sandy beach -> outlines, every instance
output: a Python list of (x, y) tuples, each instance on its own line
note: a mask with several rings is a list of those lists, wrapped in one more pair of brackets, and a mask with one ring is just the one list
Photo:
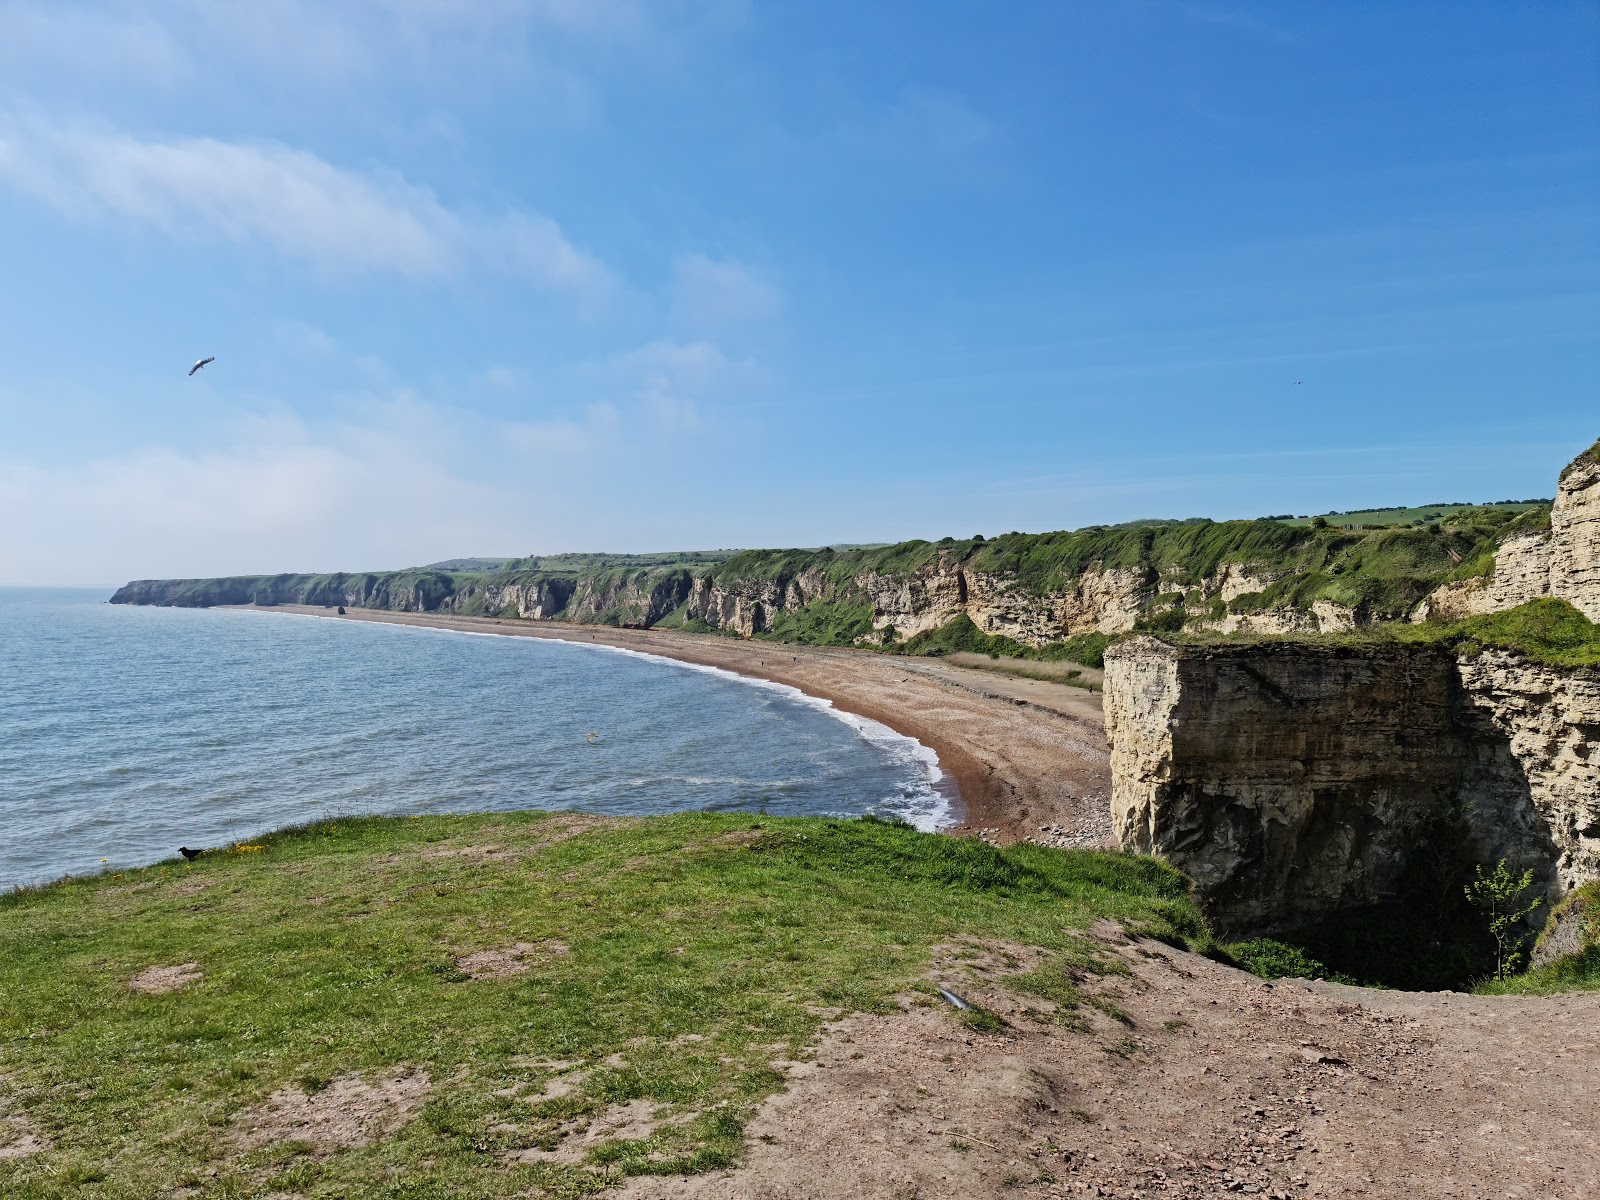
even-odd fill
[(351, 609), (342, 617), (330, 608), (285, 605), (253, 611), (303, 614), (337, 620), (370, 621), (610, 645), (705, 665), (786, 684), (915, 738), (936, 752), (942, 769), (955, 780), (960, 796), (959, 823), (951, 832), (979, 835), (1003, 845), (1030, 837), (1056, 845), (1110, 845), (1109, 766), (1099, 695), (1073, 686), (957, 666), (935, 659), (906, 658), (844, 648), (798, 646), (661, 630), (632, 630), (491, 618)]

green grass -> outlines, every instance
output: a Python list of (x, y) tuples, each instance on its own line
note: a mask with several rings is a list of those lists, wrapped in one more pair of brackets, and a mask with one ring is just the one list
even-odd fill
[(1278, 518), (1287, 524), (1307, 526), (1319, 517), (1331, 526), (1350, 528), (1360, 528), (1364, 526), (1387, 527), (1402, 525), (1434, 523), (1476, 508), (1492, 508), (1518, 513), (1549, 507), (1551, 501), (1546, 498), (1521, 501), (1502, 501), (1487, 505), (1476, 505), (1465, 502), (1455, 502), (1416, 506), (1355, 510), (1289, 518)]
[(1590, 882), (1571, 891), (1549, 916), (1540, 943), (1549, 937), (1559, 919), (1566, 917), (1569, 921), (1574, 907), (1582, 906), (1584, 912), (1579, 949), (1537, 969), (1533, 969), (1504, 981), (1487, 983), (1478, 990), (1492, 994), (1545, 994), (1574, 990), (1600, 990), (1600, 882)]
[(1576, 667), (1600, 665), (1600, 627), (1566, 601), (1543, 597), (1511, 609), (1482, 615), (1445, 627), (1440, 636), (1461, 651), (1470, 653), (1479, 649), (1500, 649), (1514, 651), (1534, 661), (1553, 666)]
[(1568, 602), (1548, 597), (1529, 601), (1514, 608), (1457, 621), (1386, 625), (1352, 632), (1314, 635), (1222, 634), (1195, 630), (1167, 635), (1169, 640), (1181, 645), (1222, 647), (1286, 643), (1315, 647), (1381, 650), (1386, 646), (1434, 644), (1468, 656), (1490, 649), (1511, 651), (1539, 664), (1566, 668), (1600, 666), (1600, 627)]
[(1546, 995), (1576, 990), (1600, 991), (1600, 944), (1590, 946), (1577, 954), (1565, 956), (1544, 967), (1528, 971), (1500, 982), (1488, 981), (1474, 989), (1482, 994)]
[[(261, 846), (11, 894), (0, 900), (0, 1092), (54, 1143), (49, 1152), (0, 1163), (0, 1195), (16, 1197), (246, 1196), (278, 1191), (311, 1197), (581, 1196), (624, 1174), (715, 1169), (738, 1155), (744, 1121), (782, 1083), (773, 1061), (805, 1056), (827, 1013), (889, 1010), (896, 997), (924, 987), (934, 946), (962, 936), (1040, 945), (1080, 969), (1094, 958), (1079, 932), (1099, 916), (1206, 948), (1210, 939), (1179, 875), (1153, 859), (1022, 846), (1004, 851), (886, 823), (696, 815), (622, 822), (557, 840), (564, 818), (515, 814), (337, 821), (259, 839)], [(434, 1082), (422, 1111), (389, 1139), (325, 1156), (291, 1140), (248, 1150), (239, 1143), (240, 1116), (282, 1087), (321, 1088), (343, 1075), (402, 1066), (425, 1069)], [(600, 1142), (582, 1164), (511, 1165), (507, 1152), (553, 1144), (560, 1124), (639, 1098), (671, 1120), (645, 1140)], [(457, 968), (460, 955), (521, 943), (542, 947), (524, 975), (472, 981)], [(136, 995), (125, 982), (146, 966), (198, 962), (205, 978), (171, 995)], [(559, 1071), (558, 1061), (584, 1069), (569, 1096), (530, 1102)]]
[(898, 647), (905, 655), (938, 656), (959, 652), (976, 653), (1004, 659), (1069, 662), (1098, 669), (1104, 666), (1103, 654), (1111, 639), (1108, 635), (1096, 633), (1082, 634), (1035, 648), (1003, 635), (984, 634), (964, 613), (943, 626), (918, 634)]

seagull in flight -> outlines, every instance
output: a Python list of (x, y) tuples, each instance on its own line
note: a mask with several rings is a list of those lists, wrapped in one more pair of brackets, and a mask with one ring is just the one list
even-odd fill
[(197, 361), (187, 374), (191, 377), (202, 368), (208, 364), (214, 361), (214, 356), (207, 357)]

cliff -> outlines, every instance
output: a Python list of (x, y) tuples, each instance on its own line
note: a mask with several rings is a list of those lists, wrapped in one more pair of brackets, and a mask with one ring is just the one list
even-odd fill
[(1539, 890), (1551, 898), (1600, 875), (1600, 668), (1544, 665), (1514, 652), (1438, 642), (1176, 644), (1142, 636), (1116, 645), (1106, 654), (1105, 705), (1112, 752), (1114, 821), (1123, 846), (1164, 856), (1193, 879), (1205, 907), (1222, 926), (1239, 931), (1288, 926), (1394, 898), (1423, 856), (1438, 853), (1444, 839), (1460, 836), (1466, 860), (1534, 870)]
[(521, 560), (495, 572), (425, 569), (385, 573), (257, 576), (204, 580), (147, 580), (128, 584), (112, 600), (117, 603), (183, 605), (299, 603), (496, 615), (525, 619), (671, 626), (828, 644), (903, 645), (965, 621), (998, 652), (1036, 652), (1085, 635), (1103, 637), (1145, 628), (1285, 633), (1342, 630), (1405, 618), (1463, 562), (1491, 555), (1521, 510), (1465, 509), (1429, 526), (1376, 529), (1318, 528), (1276, 520), (1153, 522), (1068, 532), (906, 543), (883, 547), (653, 556), (574, 556)]
[(1566, 600), (1592, 620), (1600, 620), (1600, 445), (1599, 441), (1561, 471), (1557, 495), (1546, 520), (1536, 514), (1515, 523), (1484, 565), (1484, 572), (1473, 577), (1447, 581), (1417, 608), (1416, 619), (1452, 619), (1513, 608), (1531, 599), (1548, 596)]

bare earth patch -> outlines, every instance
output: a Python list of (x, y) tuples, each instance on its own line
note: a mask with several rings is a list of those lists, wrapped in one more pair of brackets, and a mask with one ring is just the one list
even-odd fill
[(591, 1149), (602, 1143), (615, 1140), (643, 1140), (653, 1135), (656, 1125), (654, 1114), (656, 1106), (647, 1100), (638, 1099), (622, 1104), (614, 1104), (596, 1116), (575, 1118), (559, 1127), (555, 1132), (561, 1143), (553, 1150), (530, 1148), (512, 1152), (506, 1156), (507, 1163), (553, 1163), (576, 1164), (583, 1162)]
[(51, 1143), (40, 1128), (25, 1115), (14, 1110), (8, 1098), (0, 1093), (0, 1161), (9, 1161), (23, 1158), (51, 1149)]
[(550, 845), (593, 830), (615, 827), (615, 820), (578, 814), (559, 814), (517, 831), (518, 844), (513, 846), (494, 844), (434, 847), (421, 852), (423, 860), (458, 859), (475, 864), (519, 859), (543, 846)]
[(300, 1141), (323, 1153), (362, 1147), (395, 1133), (411, 1119), (425, 1101), (431, 1080), (425, 1071), (396, 1068), (371, 1082), (353, 1073), (338, 1077), (313, 1095), (296, 1086), (278, 1089), (262, 1105), (238, 1115), (239, 1143), (248, 1149), (278, 1141)]
[[(1016, 949), (1003, 946), (960, 981), (961, 994), (1005, 1018), (1007, 1032), (983, 1035), (918, 997), (900, 1016), (856, 1015), (831, 1028), (812, 1063), (789, 1064), (790, 1090), (767, 1101), (748, 1128), (745, 1159), (738, 1169), (702, 1177), (633, 1179), (611, 1195), (637, 1200), (808, 1200), (844, 1196), (895, 1200), (1252, 1195), (1266, 1197), (1559, 1197), (1569, 1200), (1600, 1197), (1600, 1008), (1592, 995), (1527, 998), (1381, 992), (1291, 981), (1273, 984), (1155, 943), (1115, 946), (1133, 975), (1090, 978), (1079, 985), (1130, 1018), (1128, 1025), (1087, 1004), (1065, 1025), (1042, 1003), (991, 978)], [(944, 956), (940, 977), (948, 980), (963, 958)]]
[(549, 957), (570, 953), (567, 944), (553, 938), (539, 943), (519, 942), (505, 949), (478, 951), (456, 958), (456, 966), (459, 971), (475, 980), (503, 978), (527, 972), (536, 962)]
[(146, 968), (129, 979), (127, 985), (131, 990), (147, 994), (163, 994), (177, 991), (204, 978), (199, 963), (190, 962), (177, 965)]

